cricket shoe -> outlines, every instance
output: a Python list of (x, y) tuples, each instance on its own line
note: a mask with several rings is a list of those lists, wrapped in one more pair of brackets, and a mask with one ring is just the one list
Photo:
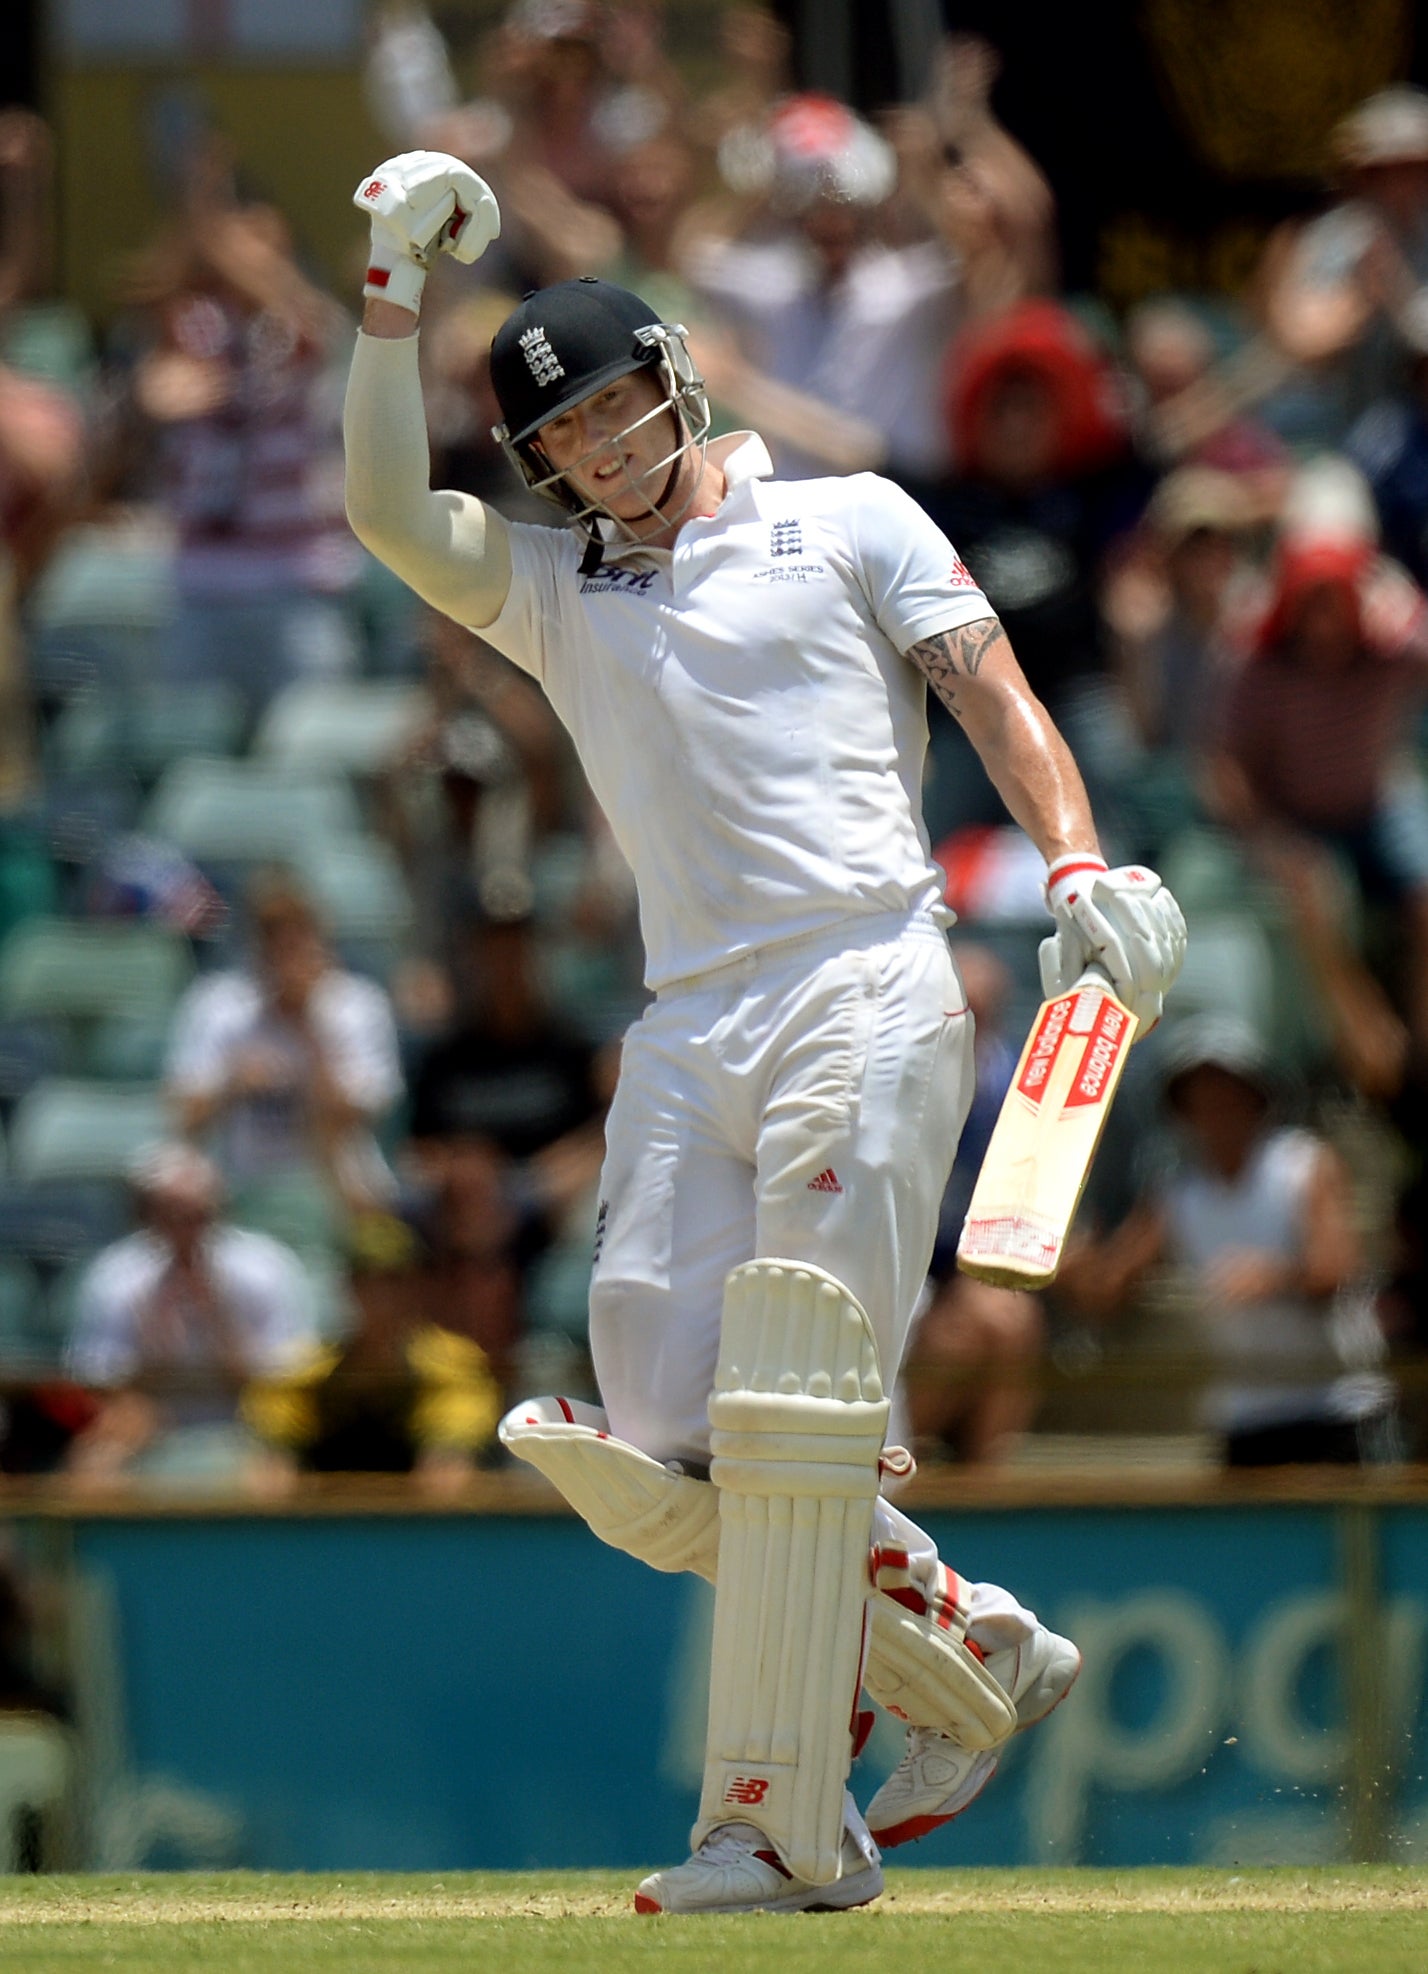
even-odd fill
[(851, 1813), (842, 1844), (842, 1876), (827, 1884), (812, 1884), (794, 1877), (762, 1831), (748, 1823), (730, 1823), (714, 1829), (686, 1864), (650, 1875), (638, 1886), (633, 1903), (638, 1913), (741, 1913), (755, 1911), (826, 1911), (850, 1909), (870, 1903), (883, 1892), (883, 1877), (879, 1854), (862, 1819), (850, 1804)]
[[(875, 1795), (867, 1811), (867, 1822), (876, 1843), (885, 1850), (922, 1837), (961, 1814), (977, 1797), (996, 1771), (997, 1750), (971, 1751), (933, 1729), (910, 1726), (903, 1760)], [(1041, 1626), (1025, 1643), (986, 1656), (985, 1668), (1012, 1697), (1020, 1731), (1041, 1721), (1065, 1698), (1081, 1669), (1081, 1655), (1073, 1643)]]

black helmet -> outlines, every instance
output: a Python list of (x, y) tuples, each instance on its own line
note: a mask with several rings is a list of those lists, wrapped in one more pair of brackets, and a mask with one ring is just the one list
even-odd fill
[(567, 509), (589, 510), (566, 489), (532, 441), (540, 428), (620, 377), (646, 366), (659, 373), (669, 403), (681, 416), (689, 442), (701, 444), (708, 434), (709, 414), (704, 388), (689, 355), (682, 325), (664, 323), (639, 295), (591, 276), (552, 285), (527, 296), (500, 327), (491, 345), (491, 381), (505, 420), (493, 432), (529, 486), (550, 496)]
[(518, 445), (533, 436), (537, 429), (624, 374), (657, 360), (659, 348), (637, 340), (637, 331), (659, 326), (659, 315), (637, 295), (604, 281), (586, 277), (557, 284), (528, 295), (499, 328), (491, 347), (491, 379), (511, 443)]

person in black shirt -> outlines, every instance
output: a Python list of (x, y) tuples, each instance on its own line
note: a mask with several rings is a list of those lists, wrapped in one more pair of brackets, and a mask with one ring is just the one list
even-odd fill
[(459, 940), (458, 1014), (453, 1029), (431, 1047), (414, 1072), (409, 1130), (413, 1160), (428, 1200), (429, 1229), (436, 1267), (455, 1313), (451, 1324), (483, 1346), (501, 1376), (519, 1334), (523, 1276), (558, 1231), (564, 1215), (596, 1181), (603, 1152), (603, 1118), (613, 1080), (604, 1052), (566, 1028), (548, 1008), (536, 978), (533, 926), (525, 909), (475, 915)]

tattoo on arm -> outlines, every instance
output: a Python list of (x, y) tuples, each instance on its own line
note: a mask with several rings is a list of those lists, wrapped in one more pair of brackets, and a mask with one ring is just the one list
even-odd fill
[(959, 677), (976, 678), (989, 651), (999, 643), (1006, 643), (1005, 635), (998, 618), (985, 618), (921, 641), (909, 648), (907, 657), (922, 672), (954, 717), (961, 718), (956, 695), (956, 682)]

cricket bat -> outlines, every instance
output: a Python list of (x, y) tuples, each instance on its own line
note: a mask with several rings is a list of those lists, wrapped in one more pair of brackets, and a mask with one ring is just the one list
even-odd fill
[(980, 1280), (1007, 1287), (1034, 1289), (1053, 1281), (1137, 1026), (1136, 1019), (1114, 995), (1103, 972), (1093, 967), (1067, 992), (1042, 1004), (1002, 1105), (975, 1186), (956, 1253), (960, 1270)]

